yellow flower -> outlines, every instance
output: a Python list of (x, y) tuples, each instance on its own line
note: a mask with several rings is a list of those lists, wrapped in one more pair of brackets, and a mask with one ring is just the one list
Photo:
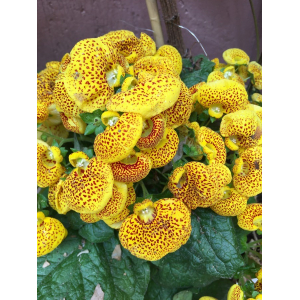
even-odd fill
[(113, 175), (110, 166), (97, 157), (94, 157), (88, 161), (88, 157), (82, 152), (77, 152), (70, 155), (70, 162), (76, 166), (76, 167), (67, 178), (64, 183), (64, 192), (67, 205), (73, 210), (79, 213), (93, 213), (98, 212), (105, 207), (112, 195), (113, 187)]
[[(139, 80), (137, 85), (132, 89), (122, 92), (116, 94), (109, 99), (106, 106), (107, 110), (116, 111), (137, 113), (141, 114), (145, 118), (150, 118), (158, 114), (174, 105), (178, 98), (180, 93), (181, 84), (180, 80), (176, 78), (172, 75), (164, 71), (158, 73), (154, 76), (147, 72), (141, 72), (139, 75)], [(143, 78), (140, 77), (145, 73)]]
[(262, 95), (259, 93), (253, 93), (251, 97), (251, 98), (253, 101), (262, 103)]
[(233, 180), (233, 184), (238, 193), (247, 197), (251, 197), (256, 195), (262, 192), (262, 147), (257, 146), (250, 148), (246, 149), (235, 162), (235, 166), (233, 168), (233, 174), (234, 172)]
[(39, 257), (47, 254), (54, 250), (63, 240), (67, 236), (68, 232), (67, 231), (61, 222), (54, 218), (46, 217), (42, 212), (38, 212), (37, 215), (37, 257)]
[(151, 37), (146, 34), (142, 32), (141, 31), (140, 39), (139, 39), (142, 46), (144, 50), (144, 55), (147, 56), (153, 56), (155, 54), (156, 50), (156, 45), (154, 41)]
[(166, 165), (167, 164), (173, 159), (177, 151), (179, 143), (179, 139), (177, 134), (175, 130), (171, 128), (166, 128), (164, 136), (161, 140), (156, 146), (152, 148), (144, 149), (140, 152), (142, 152), (148, 155), (152, 161), (152, 168), (159, 168)]
[(115, 112), (107, 111), (102, 114), (101, 119), (107, 126), (103, 133), (98, 134), (94, 142), (94, 148), (96, 156), (100, 159), (105, 162), (110, 163), (116, 162), (126, 158), (131, 152), (136, 144), (142, 133), (143, 119), (141, 115), (137, 113), (124, 113), (120, 116)]
[(224, 113), (231, 113), (245, 108), (248, 103), (248, 95), (244, 87), (240, 84), (234, 81), (227, 79), (223, 79), (212, 82), (206, 83), (199, 86), (197, 93), (197, 99), (202, 106), (209, 108), (209, 112), (210, 116), (217, 118), (221, 118)]
[(60, 163), (62, 162), (63, 158), (60, 153), (59, 148), (55, 147), (51, 147), (47, 144), (41, 140), (37, 140), (37, 185), (44, 188), (56, 183), (65, 171), (65, 169)]
[(231, 65), (246, 65), (249, 63), (250, 59), (248, 55), (242, 50), (237, 48), (232, 48), (223, 52), (223, 58), (225, 61), (227, 63)]
[(244, 298), (244, 294), (239, 285), (235, 284), (234, 285), (233, 284), (229, 290), (227, 297), (227, 300), (243, 300)]
[(262, 231), (262, 204), (260, 203), (251, 203), (253, 204), (248, 204), (246, 208), (242, 213), (237, 216), (238, 222), (238, 226), (245, 230), (252, 231), (254, 231), (258, 229)]
[(222, 188), (231, 182), (232, 177), (229, 169), (224, 164), (214, 163), (208, 166), (199, 162), (190, 162), (181, 167), (176, 168), (169, 179), (168, 187), (175, 197), (183, 201), (189, 208), (194, 209), (198, 207), (208, 207), (214, 204), (223, 198), (223, 192)]
[(185, 244), (189, 238), (191, 233), (191, 224), (190, 211), (180, 200), (172, 198), (165, 198), (154, 203), (148, 199), (145, 200), (141, 203), (134, 204), (134, 213), (125, 219), (121, 226), (119, 233), (119, 238), (122, 246), (130, 251), (132, 255), (145, 260), (152, 261), (159, 260), (167, 254), (175, 251)]
[(248, 104), (246, 109), (249, 110), (251, 110), (255, 112), (258, 117), (262, 120), (262, 107), (258, 105), (252, 104)]
[(216, 70), (210, 73), (207, 79), (207, 83), (223, 79), (228, 79), (239, 83), (243, 85), (241, 86), (245, 86), (243, 79), (237, 74), (235, 72), (235, 68), (232, 66), (228, 66), (230, 67), (226, 67), (223, 71), (219, 70)]
[(121, 182), (137, 182), (141, 180), (146, 177), (149, 173), (152, 167), (152, 161), (148, 155), (140, 152), (135, 152), (134, 149), (129, 156), (122, 160), (111, 164), (111, 167), (113, 174), (114, 179)]
[(254, 83), (252, 79), (252, 82), (253, 85), (256, 89), (261, 90), (262, 88), (262, 66), (256, 62), (254, 61), (253, 61), (249, 63), (248, 68), (248, 72), (252, 74), (253, 75)]
[(227, 147), (234, 151), (240, 148), (247, 148), (259, 145), (261, 145), (262, 131), (262, 124), (261, 120), (254, 111), (250, 110), (241, 110), (236, 112), (228, 114), (222, 119), (220, 127), (220, 132), (223, 137), (225, 137), (225, 143)]
[(138, 141), (136, 145), (139, 149), (146, 149), (155, 147), (162, 139), (164, 135), (166, 126), (166, 122), (164, 117), (161, 113), (149, 119), (146, 119), (143, 124), (143, 129), (142, 134)]
[(181, 80), (181, 88), (179, 96), (177, 100), (173, 106), (162, 112), (162, 114), (166, 119), (166, 121), (167, 127), (171, 127), (175, 129), (176, 128), (182, 125), (187, 123), (190, 117), (191, 113), (193, 109), (193, 100), (191, 94), (189, 90), (183, 82)]
[(214, 205), (210, 206), (211, 209), (218, 214), (222, 216), (236, 216), (243, 212), (246, 209), (247, 203), (248, 198), (239, 194), (234, 188), (224, 187), (223, 190), (223, 196), (221, 200), (217, 201)]
[[(63, 193), (64, 187), (64, 180), (66, 179), (60, 179), (56, 184), (49, 186), (49, 190), (48, 195), (49, 205), (60, 214), (66, 214), (70, 209), (67, 204), (66, 198), (66, 194)], [(67, 176), (66, 174), (62, 176), (62, 178), (66, 178)]]
[[(46, 126), (45, 122), (37, 128), (37, 139), (41, 139), (41, 134), (42, 136), (43, 132), (63, 138), (67, 138), (69, 134), (69, 131), (67, 130), (66, 129), (62, 123), (55, 125)], [(47, 137), (46, 143), (49, 145), (51, 145), (53, 141), (53, 138), (49, 136), (50, 137)]]
[(181, 73), (182, 69), (182, 59), (180, 54), (176, 48), (170, 45), (164, 45), (160, 47), (155, 54), (155, 56), (159, 56), (166, 57), (171, 61), (176, 70), (178, 75)]
[(208, 296), (204, 296), (199, 299), (200, 300), (218, 300), (216, 298)]

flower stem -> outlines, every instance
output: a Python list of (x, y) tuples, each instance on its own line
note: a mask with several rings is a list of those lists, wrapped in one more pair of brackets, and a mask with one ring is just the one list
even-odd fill
[(256, 39), (257, 49), (256, 61), (258, 62), (259, 61), (260, 53), (260, 44), (258, 28), (257, 21), (253, 5), (252, 0), (249, 0), (250, 4), (253, 17), (255, 26)]
[(55, 139), (61, 140), (65, 139), (63, 138), (52, 134), (39, 130), (36, 131), (42, 132), (41, 133), (46, 135)]
[(159, 170), (158, 169), (154, 169), (167, 180), (169, 180), (169, 178)]
[(143, 181), (141, 179), (140, 184), (141, 185), (143, 192), (143, 197), (145, 198), (149, 198), (150, 196), (150, 195)]

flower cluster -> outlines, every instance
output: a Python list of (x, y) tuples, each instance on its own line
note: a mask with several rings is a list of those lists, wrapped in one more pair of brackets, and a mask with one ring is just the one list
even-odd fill
[[(153, 261), (177, 250), (188, 241), (191, 233), (191, 210), (201, 207), (209, 207), (218, 214), (226, 217), (237, 216), (239, 227), (248, 230), (262, 230), (262, 205), (258, 203), (247, 204), (248, 198), (258, 195), (262, 189), (262, 107), (251, 102), (261, 103), (261, 93), (253, 93), (250, 98), (245, 88), (246, 78), (242, 76), (242, 70), (250, 74), (256, 89), (262, 86), (259, 68), (241, 49), (229, 49), (222, 54), (227, 65), (220, 64), (218, 59), (214, 59), (215, 66), (205, 82), (200, 82), (189, 88), (179, 77), (183, 67), (181, 55), (173, 46), (165, 45), (157, 49), (154, 41), (143, 32), (139, 39), (130, 31), (120, 30), (107, 33), (100, 37), (81, 40), (58, 62), (47, 63), (46, 68), (38, 74), (38, 90), (37, 113), (38, 130), (37, 153), (37, 183), (40, 188), (49, 187), (48, 198), (50, 207), (59, 214), (66, 214), (71, 210), (79, 213), (82, 220), (87, 223), (94, 223), (102, 220), (109, 226), (118, 230), (121, 245), (137, 257)], [(47, 254), (60, 244), (68, 232), (58, 220), (38, 212), (38, 256)], [(157, 174), (156, 170), (163, 167), (163, 171), (157, 171), (168, 181), (164, 183), (164, 190), (169, 189), (173, 196), (153, 201), (143, 182)], [(192, 116), (208, 116), (215, 124), (202, 124)], [(74, 148), (67, 149), (60, 146), (74, 141)], [(137, 191), (142, 188), (145, 196), (137, 198)], [(78, 146), (78, 140), (90, 144), (86, 147)]]

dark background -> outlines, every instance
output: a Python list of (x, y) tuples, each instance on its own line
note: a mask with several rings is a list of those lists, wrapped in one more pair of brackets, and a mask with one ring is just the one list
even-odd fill
[[(60, 60), (65, 53), (69, 52), (76, 43), (82, 39), (100, 36), (112, 30), (125, 29), (133, 31), (139, 37), (141, 30), (153, 37), (152, 33), (141, 28), (152, 29), (149, 18), (145, 0), (37, 0), (37, 71), (43, 70), (46, 62), (53, 60)], [(229, 48), (240, 48), (247, 52), (252, 61), (256, 59), (256, 52), (255, 29), (250, 5), (248, 0), (177, 0), (178, 11), (180, 16), (181, 25), (188, 28), (196, 35), (203, 45), (210, 59), (217, 57), (221, 58), (223, 51)], [(185, 47), (192, 48), (192, 55), (203, 53), (199, 44), (193, 45), (196, 39), (187, 31), (182, 29)], [(261, 0), (252, 0), (258, 21), (258, 25), (261, 38), (261, 19), (262, 13)], [(161, 18), (165, 41), (166, 43), (167, 38), (164, 23)], [(162, 16), (160, 6), (158, 2), (160, 15)]]

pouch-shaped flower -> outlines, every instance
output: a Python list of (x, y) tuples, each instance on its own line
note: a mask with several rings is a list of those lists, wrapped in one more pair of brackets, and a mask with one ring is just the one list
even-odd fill
[(235, 285), (232, 285), (228, 292), (227, 296), (227, 300), (243, 300), (244, 298), (244, 293), (238, 284), (233, 284)]
[(49, 217), (45, 217), (44, 212), (37, 212), (37, 257), (39, 257), (47, 254), (54, 250), (63, 240), (67, 236), (68, 232), (65, 228), (61, 222), (54, 218)]
[(64, 183), (64, 193), (66, 197), (68, 206), (73, 210), (79, 213), (93, 213), (98, 212), (105, 207), (112, 195), (113, 185), (113, 175), (110, 166), (97, 157), (94, 157), (89, 160), (86, 154), (82, 152), (75, 152), (70, 155), (69, 159), (72, 164), (76, 166), (76, 167), (67, 178)]
[(180, 54), (176, 48), (170, 45), (162, 45), (157, 51), (154, 56), (159, 56), (166, 57), (171, 61), (174, 66), (176, 70), (178, 75), (181, 73), (182, 69), (182, 59)]
[(245, 230), (252, 231), (254, 231), (258, 229), (262, 231), (262, 204), (260, 203), (250, 203), (252, 204), (248, 204), (246, 208), (242, 213), (237, 216), (238, 222), (238, 226)]
[(231, 80), (227, 79), (221, 79), (213, 82), (205, 83), (199, 86), (198, 90), (196, 95), (197, 99), (202, 106), (209, 108), (209, 112), (210, 116), (217, 118), (221, 118), (224, 113), (228, 114), (240, 110), (245, 109), (247, 104), (249, 104), (247, 91), (241, 84)]
[(166, 126), (166, 122), (164, 117), (161, 113), (157, 115), (152, 117), (152, 118), (144, 120), (142, 134), (138, 141), (136, 145), (139, 149), (146, 149), (155, 147), (161, 140), (163, 138), (165, 131)]
[(254, 61), (253, 61), (249, 63), (248, 68), (248, 72), (253, 76), (251, 79), (251, 81), (253, 85), (256, 89), (261, 90), (262, 88), (262, 66), (256, 62)]
[(75, 116), (69, 116), (65, 114), (62, 112), (60, 112), (60, 116), (64, 127), (69, 130), (76, 133), (80, 134), (84, 134), (87, 124), (79, 117)]
[(146, 199), (141, 203), (134, 204), (134, 213), (125, 219), (121, 226), (119, 233), (119, 238), (123, 247), (130, 251), (132, 255), (145, 260), (152, 261), (158, 260), (167, 254), (175, 251), (188, 241), (191, 231), (191, 223), (190, 212), (183, 202), (178, 199), (170, 198), (165, 198), (154, 203), (150, 200)]
[(63, 158), (58, 147), (51, 147), (47, 144), (41, 140), (37, 140), (37, 185), (44, 188), (56, 183), (65, 171), (65, 169), (60, 163), (62, 162)]
[(152, 166), (152, 160), (147, 154), (139, 152), (135, 152), (134, 149), (129, 156), (122, 160), (111, 164), (111, 168), (113, 173), (114, 179), (121, 182), (137, 182), (143, 179), (148, 175), (151, 170)]
[(214, 205), (210, 206), (211, 209), (218, 214), (222, 216), (236, 216), (243, 212), (246, 209), (247, 203), (248, 198), (239, 194), (234, 188), (225, 187), (224, 189), (223, 187), (223, 196), (221, 200), (217, 201)]
[(234, 151), (240, 148), (247, 148), (259, 145), (261, 144), (262, 130), (262, 124), (261, 120), (254, 111), (250, 110), (241, 110), (224, 116), (221, 122), (220, 128), (220, 132), (223, 137), (225, 137), (225, 143), (228, 148)]
[(150, 118), (158, 114), (174, 105), (179, 96), (181, 85), (180, 80), (169, 74), (164, 71), (156, 73), (158, 74), (154, 76), (146, 72), (142, 72), (147, 74), (147, 80), (141, 80), (140, 78), (141, 72), (139, 75), (139, 80), (137, 85), (132, 89), (122, 92), (116, 94), (109, 99), (106, 106), (107, 110), (125, 112), (139, 113), (145, 118)]
[(179, 139), (177, 134), (175, 130), (171, 128), (166, 128), (164, 137), (161, 140), (155, 147), (148, 149), (144, 149), (140, 151), (148, 155), (152, 161), (152, 168), (159, 168), (166, 165), (167, 164), (173, 159), (177, 151), (179, 143)]
[(102, 114), (101, 118), (103, 123), (107, 126), (104, 132), (97, 135), (94, 144), (94, 149), (96, 156), (100, 159), (105, 162), (110, 163), (116, 162), (126, 158), (131, 152), (136, 144), (142, 133), (143, 123), (143, 119), (141, 115), (137, 113), (123, 113), (121, 116), (115, 112), (107, 111)]
[(223, 52), (223, 58), (227, 64), (234, 65), (248, 65), (248, 64), (250, 60), (249, 56), (243, 50), (236, 48), (232, 48)]
[(235, 162), (235, 166), (233, 168), (233, 184), (237, 192), (247, 197), (251, 197), (257, 195), (262, 192), (262, 147), (256, 146), (257, 147), (252, 147), (245, 150)]

